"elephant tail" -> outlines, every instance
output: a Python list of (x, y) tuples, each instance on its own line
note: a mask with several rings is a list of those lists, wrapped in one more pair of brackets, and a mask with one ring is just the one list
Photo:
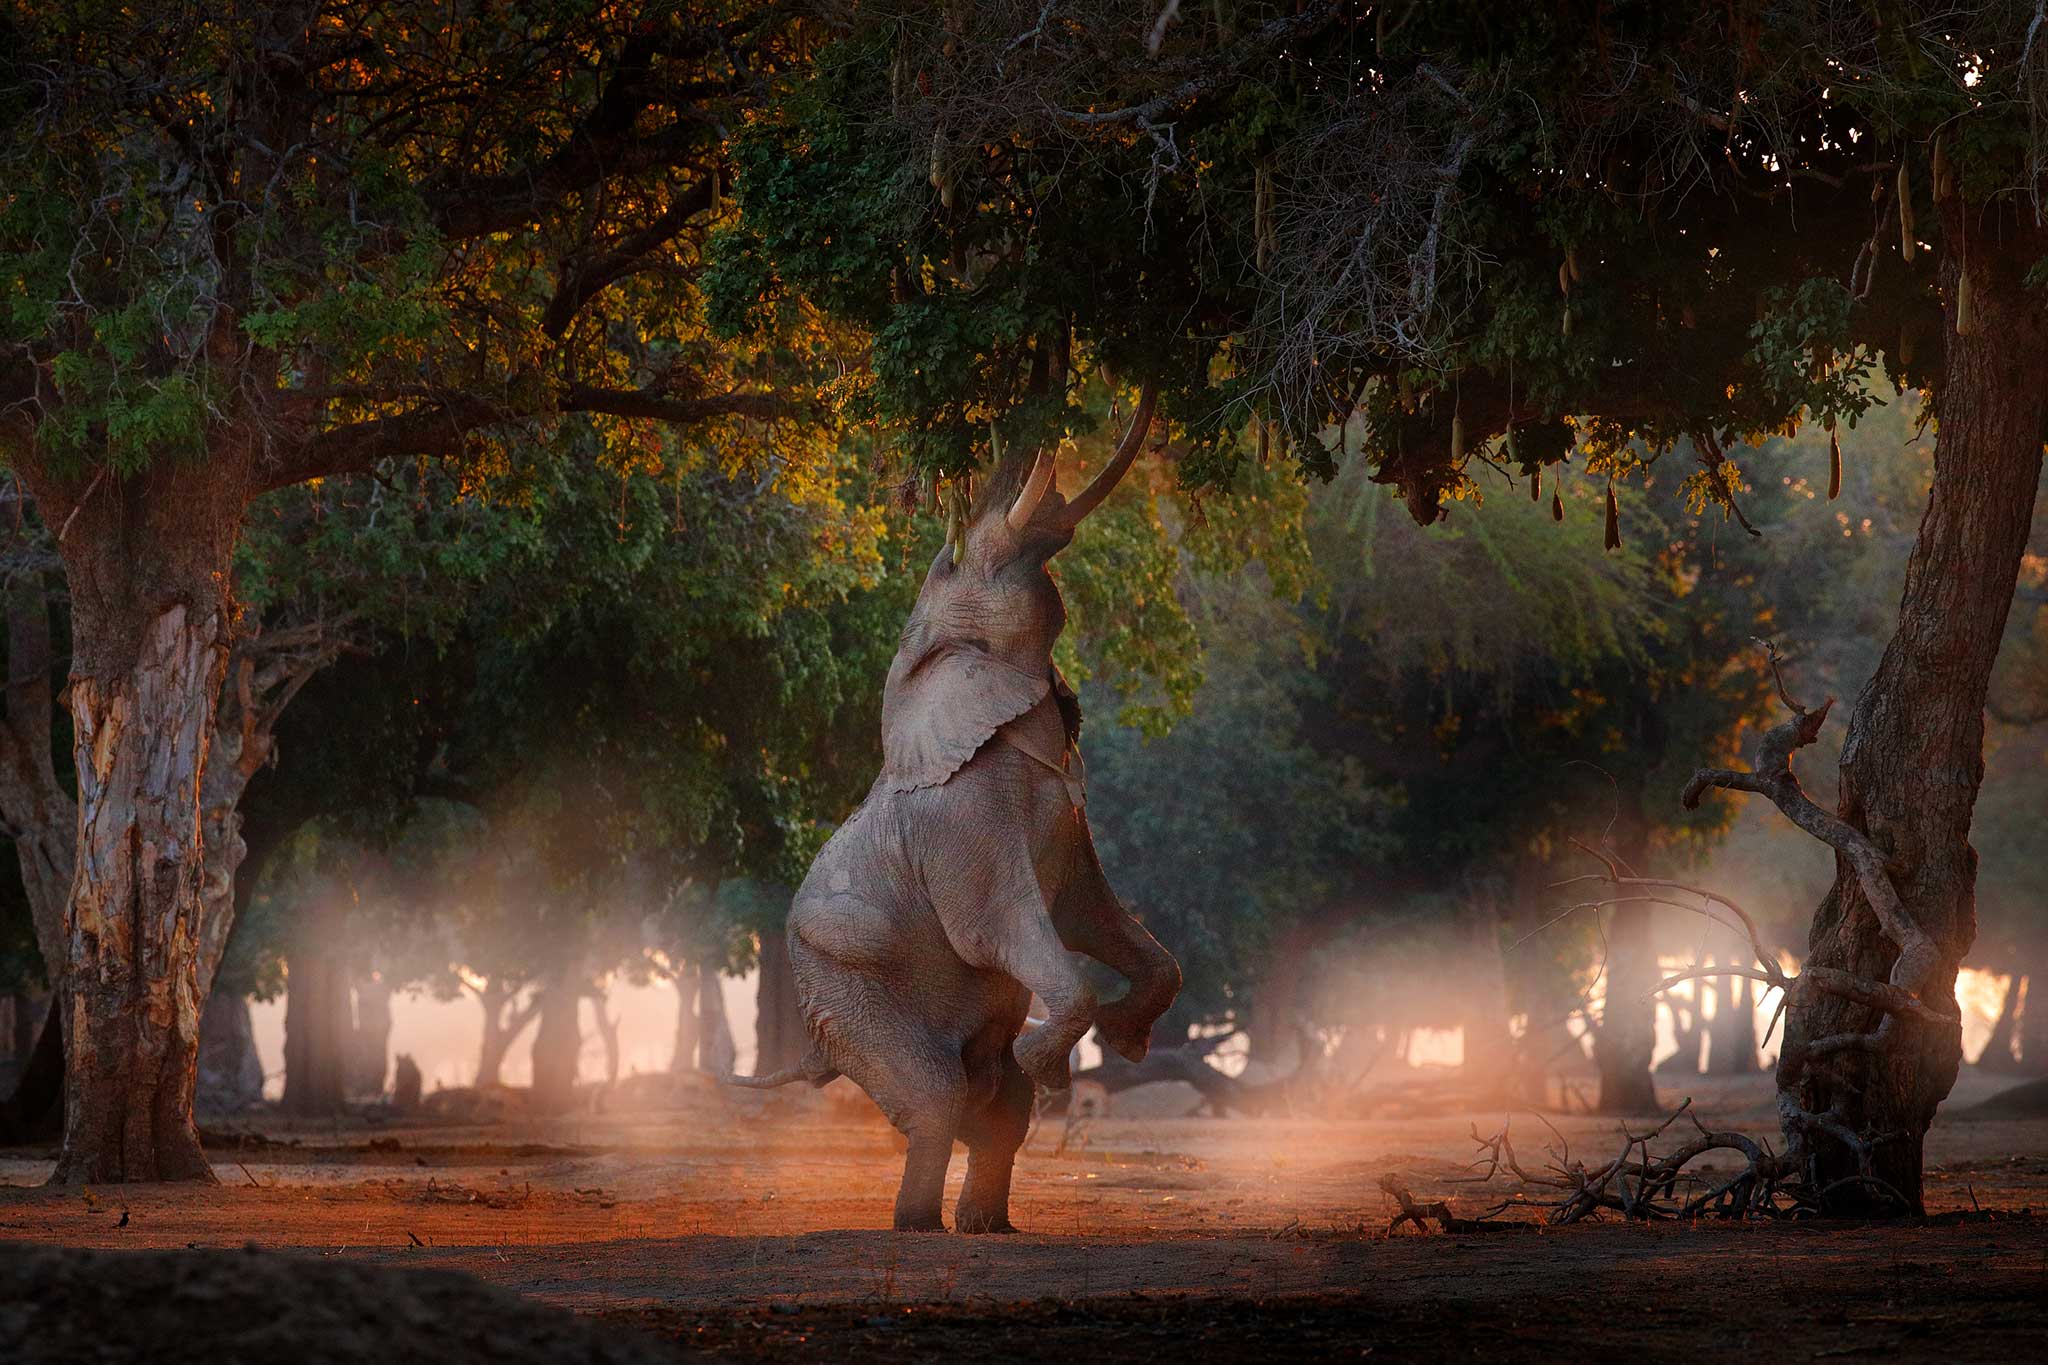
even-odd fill
[(729, 1074), (723, 1077), (726, 1083), (745, 1088), (760, 1089), (771, 1089), (799, 1081), (807, 1081), (814, 1087), (823, 1087), (841, 1074), (828, 1063), (814, 1044), (797, 1064), (762, 1076), (744, 1076)]

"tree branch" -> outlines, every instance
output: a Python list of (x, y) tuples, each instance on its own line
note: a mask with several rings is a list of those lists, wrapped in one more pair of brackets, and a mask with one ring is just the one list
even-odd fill
[(720, 169), (716, 169), (673, 196), (667, 208), (651, 224), (618, 238), (608, 249), (589, 257), (563, 261), (555, 293), (542, 316), (541, 327), (545, 335), (559, 340), (588, 301), (613, 283), (639, 270), (648, 255), (683, 232), (692, 218), (710, 208), (716, 199)]

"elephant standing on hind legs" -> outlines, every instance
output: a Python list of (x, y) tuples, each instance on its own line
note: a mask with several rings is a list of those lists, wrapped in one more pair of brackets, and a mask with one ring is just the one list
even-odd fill
[[(1054, 489), (1052, 455), (1002, 462), (969, 514), (958, 545), (943, 549), (930, 567), (886, 683), (883, 712), (884, 768), (864, 802), (823, 848), (797, 895), (787, 924), (792, 964), (813, 1045), (797, 1068), (739, 1083), (767, 1087), (805, 1078), (818, 1086), (843, 1073), (862, 1087), (910, 1143), (893, 1222), (898, 1229), (942, 1230), (943, 1183), (955, 1138), (969, 1147), (969, 1170), (954, 1216), (958, 1232), (1007, 1231), (1011, 1165), (1026, 1133), (1036, 1083), (1060, 1090), (1069, 1084), (1068, 1053), (1092, 1026), (1124, 1058), (1142, 1060), (1154, 1025), (1180, 990), (1179, 965), (1119, 903), (1100, 869), (1086, 820), (1078, 702), (1050, 661), (1066, 613), (1047, 564), (1127, 471), (1148, 429), (1155, 396), (1147, 386), (1112, 460), (1072, 503)], [(1130, 984), (1122, 996), (1102, 1002), (1086, 980), (1087, 957), (1110, 967)], [(1033, 992), (1049, 1016), (1020, 1036)]]

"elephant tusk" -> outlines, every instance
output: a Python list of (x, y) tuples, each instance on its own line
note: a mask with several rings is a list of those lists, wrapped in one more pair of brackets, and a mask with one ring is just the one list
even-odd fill
[(1063, 515), (1069, 528), (1076, 525), (1100, 504), (1128, 471), (1149, 428), (1157, 394), (1157, 385), (1148, 380), (1142, 387), (1130, 427), (1108, 463), (1089, 486), (1067, 505)]
[(1006, 515), (1006, 522), (1012, 532), (1021, 533), (1029, 524), (1052, 481), (1056, 460), (1050, 451), (1041, 448), (1018, 496)]

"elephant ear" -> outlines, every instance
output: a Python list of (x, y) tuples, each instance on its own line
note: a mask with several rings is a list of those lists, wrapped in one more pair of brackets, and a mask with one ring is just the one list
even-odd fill
[(1001, 726), (1025, 714), (1052, 690), (1050, 670), (1035, 676), (970, 646), (942, 645), (893, 667), (883, 703), (884, 782), (890, 790), (901, 792), (944, 783), (982, 747)]

